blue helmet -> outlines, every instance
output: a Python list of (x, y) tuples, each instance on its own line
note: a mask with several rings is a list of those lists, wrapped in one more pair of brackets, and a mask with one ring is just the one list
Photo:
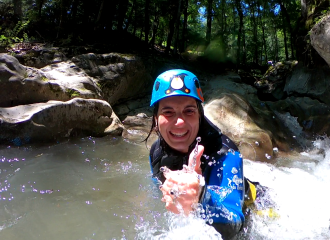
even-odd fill
[(202, 102), (204, 102), (202, 91), (200, 86), (198, 78), (192, 73), (188, 71), (180, 69), (169, 70), (164, 72), (157, 77), (154, 83), (152, 93), (151, 101), (150, 106), (153, 106), (157, 102), (162, 99), (172, 96), (187, 96), (192, 97)]

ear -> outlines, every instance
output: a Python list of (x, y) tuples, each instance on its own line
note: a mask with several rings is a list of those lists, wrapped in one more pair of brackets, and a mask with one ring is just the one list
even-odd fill
[(155, 126), (156, 127), (158, 127), (158, 123), (157, 116), (154, 116)]

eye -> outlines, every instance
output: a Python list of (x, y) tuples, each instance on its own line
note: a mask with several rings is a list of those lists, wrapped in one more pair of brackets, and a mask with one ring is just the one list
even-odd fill
[(166, 117), (170, 117), (174, 115), (174, 111), (170, 110), (165, 110), (160, 113)]
[(188, 108), (184, 110), (184, 113), (189, 116), (195, 114), (197, 110), (194, 108)]

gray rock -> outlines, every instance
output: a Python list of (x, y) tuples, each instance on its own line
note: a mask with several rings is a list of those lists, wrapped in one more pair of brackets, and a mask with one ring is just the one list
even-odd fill
[(2, 53), (0, 53), (0, 83), (14, 81), (19, 81), (25, 78), (27, 73), (26, 72), (26, 67), (20, 64), (18, 60), (14, 57), (10, 55)]
[(47, 67), (41, 69), (31, 68), (32, 67), (26, 68), (19, 63), (16, 58), (6, 54), (1, 54), (0, 57), (1, 61), (0, 70), (0, 107), (10, 107), (25, 104), (29, 104), (41, 102), (46, 102), (49, 100), (55, 100), (66, 101), (75, 97), (90, 98), (101, 98), (101, 91), (95, 82), (76, 66), (71, 62), (64, 62), (47, 66)]
[(97, 136), (103, 136), (107, 134), (121, 135), (124, 127), (108, 103), (102, 100), (76, 98), (66, 102), (56, 101), (49, 101), (45, 103), (37, 103), (28, 105), (24, 105), (8, 108), (0, 108), (0, 143), (13, 143), (17, 145), (23, 144), (29, 142), (46, 141), (68, 137), (74, 134), (78, 134)]
[(138, 57), (133, 55), (127, 54), (112, 53), (106, 54), (95, 54), (91, 53), (77, 56), (71, 59), (73, 62), (87, 74), (95, 79), (101, 87), (103, 94), (103, 99), (107, 101), (112, 105), (114, 105), (118, 103), (127, 101), (133, 98), (143, 97), (144, 96), (150, 94), (152, 86), (153, 80), (146, 69), (142, 60)]
[(286, 83), (284, 89), (288, 96), (304, 96), (316, 99), (329, 105), (330, 105), (330, 96), (329, 92), (330, 88), (330, 69), (327, 67), (316, 67), (313, 69), (308, 69), (302, 66), (302, 64), (298, 64), (292, 73), (292, 75), (287, 78)]
[(330, 67), (330, 17), (328, 14), (327, 16), (323, 18), (320, 22), (314, 25), (310, 32), (310, 35), (311, 43), (314, 48)]

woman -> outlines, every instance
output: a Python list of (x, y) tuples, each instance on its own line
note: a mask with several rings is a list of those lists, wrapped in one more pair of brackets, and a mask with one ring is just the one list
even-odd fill
[(176, 213), (182, 212), (187, 215), (196, 209), (196, 206), (202, 206), (201, 216), (218, 231), (222, 234), (223, 239), (229, 239), (236, 235), (243, 225), (244, 217), (242, 209), (244, 200), (244, 187), (242, 158), (235, 144), (205, 117), (202, 105), (204, 101), (199, 81), (195, 75), (188, 71), (179, 69), (167, 71), (159, 75), (155, 81), (153, 88), (150, 106), (154, 106), (154, 113), (152, 127), (147, 139), (154, 129), (160, 138), (152, 146), (150, 152), (150, 163), (153, 176), (163, 183), (160, 187), (163, 194), (162, 201), (166, 202), (166, 208), (170, 211)]

